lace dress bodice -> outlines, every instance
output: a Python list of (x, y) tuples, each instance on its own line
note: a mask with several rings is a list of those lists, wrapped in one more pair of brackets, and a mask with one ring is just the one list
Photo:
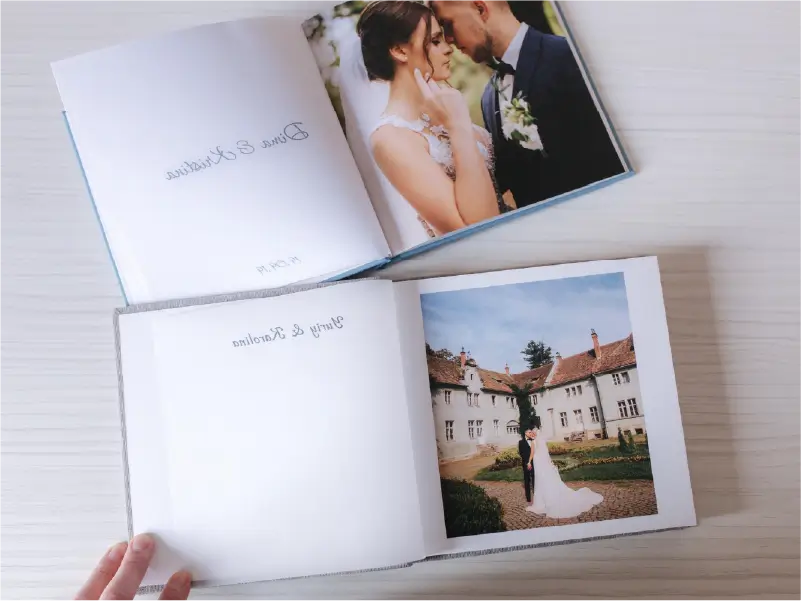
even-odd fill
[[(455, 180), (455, 163), (447, 129), (440, 125), (432, 125), (429, 116), (424, 113), (419, 120), (409, 121), (397, 115), (384, 114), (374, 128), (374, 131), (385, 125), (391, 125), (395, 127), (409, 129), (418, 133), (427, 140), (431, 157), (442, 166), (445, 172), (451, 179)], [(494, 159), (493, 148), (490, 134), (484, 129), (474, 124), (473, 128), (477, 136), (477, 145), (491, 174), (494, 172)]]
[[(429, 116), (424, 113), (418, 120), (410, 121), (393, 114), (384, 114), (373, 128), (373, 132), (386, 125), (412, 130), (421, 135), (428, 143), (429, 153), (435, 162), (442, 166), (444, 171), (449, 178), (455, 181), (456, 177), (456, 168), (449, 136), (446, 128), (440, 125), (432, 125)], [(476, 143), (492, 179), (494, 185), (497, 191), (494, 174), (495, 160), (491, 136), (487, 130), (474, 124), (473, 128), (477, 138)], [(436, 233), (422, 217), (418, 215), (419, 220), (430, 237), (436, 237)], [(499, 209), (501, 213), (508, 211), (509, 207), (505, 204), (500, 196), (496, 194), (498, 198)]]

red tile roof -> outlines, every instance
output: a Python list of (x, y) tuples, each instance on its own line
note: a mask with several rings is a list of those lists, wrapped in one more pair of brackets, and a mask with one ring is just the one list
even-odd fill
[(428, 355), (427, 358), (429, 375), (437, 382), (441, 384), (448, 384), (458, 386), (465, 386), (461, 381), (461, 369), (459, 364), (454, 361)]
[(543, 388), (553, 365), (552, 363), (547, 363), (535, 369), (512, 375), (515, 382), (519, 386), (524, 386), (527, 384), (531, 384), (533, 390)]
[(627, 338), (600, 346), (600, 358), (596, 358), (595, 353), (593, 349), (561, 359), (551, 379), (550, 384), (555, 386), (565, 383), (587, 378), (593, 375), (636, 364), (636, 357), (631, 333)]
[(513, 379), (507, 374), (479, 368), (478, 370), (482, 383), (482, 388), (486, 390), (507, 393), (507, 394), (512, 393), (512, 391), (508, 384), (513, 383)]
[[(632, 334), (624, 339), (600, 346), (600, 359), (596, 357), (593, 349), (561, 359), (548, 385), (556, 386), (566, 383), (588, 378), (592, 375), (635, 365), (636, 359)], [(531, 383), (533, 390), (543, 388), (554, 364), (549, 363), (535, 369), (515, 374), (507, 374), (477, 367), (482, 383), (482, 388), (489, 391), (511, 394), (510, 384), (515, 384), (521, 387)], [(428, 355), (428, 370), (431, 377), (440, 384), (463, 386), (460, 365), (456, 362)]]

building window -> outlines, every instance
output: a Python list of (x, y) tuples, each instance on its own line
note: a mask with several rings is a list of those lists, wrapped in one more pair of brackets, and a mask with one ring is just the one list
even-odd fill
[(642, 428), (636, 428), (635, 430), (635, 434), (640, 435), (642, 435), (644, 431), (643, 430)]
[(450, 441), (453, 440), (453, 427), (454, 421), (450, 420), (446, 420), (445, 423), (445, 435), (446, 441)]
[(636, 400), (635, 398), (627, 399), (627, 403), (629, 411), (630, 417), (639, 416), (639, 412)]
[(480, 405), (479, 401), (480, 399), (480, 393), (475, 393), (474, 396), (474, 405), (477, 407), (481, 406)]
[(567, 427), (568, 425), (568, 420), (567, 413), (565, 412), (560, 412), (560, 419), (562, 427)]
[(480, 439), (483, 435), (483, 420), (477, 420), (476, 425), (477, 435)]
[(573, 396), (577, 396), (578, 392), (577, 393), (577, 388), (578, 387), (574, 386), (571, 388), (572, 394)]
[(444, 400), (446, 405), (450, 405), (451, 401), (451, 391), (444, 391)]
[(499, 435), (499, 421), (498, 419), (494, 419), (493, 422), (494, 433), (496, 436)]
[(492, 395), (491, 398), (492, 406), (495, 407), (496, 405), (496, 395)]
[(519, 434), (519, 424), (516, 422), (512, 420), (507, 423), (506, 428), (508, 434)]
[(470, 375), (470, 379), (473, 380), (473, 378), (474, 374), (472, 372)]
[(624, 383), (630, 383), (630, 377), (628, 372), (619, 372), (621, 373), (612, 374), (613, 382), (616, 386)]
[(569, 387), (567, 387), (566, 389), (565, 387), (566, 396), (569, 397), (571, 396), (571, 392)]
[(581, 385), (577, 385), (577, 391), (579, 395), (581, 395), (583, 394), (582, 387)]
[(620, 418), (627, 418), (628, 416), (628, 412), (625, 401), (618, 401), (619, 414)]
[(475, 437), (475, 424), (474, 420), (468, 420), (468, 433), (469, 439), (474, 439)]
[(530, 396), (530, 401), (532, 404), (533, 405), (537, 405), (538, 399), (538, 398), (537, 394), (534, 394)]
[(574, 411), (574, 415), (576, 423), (580, 425), (583, 425), (583, 420), (582, 411), (581, 409), (577, 409), (575, 410)]
[(602, 434), (600, 433), (595, 433), (594, 436), (595, 439), (600, 439), (602, 438)]
[(512, 397), (511, 400), (511, 407), (514, 408), (512, 409), (517, 408), (517, 399), (514, 397)]
[(599, 423), (599, 419), (598, 408), (596, 407), (590, 407), (589, 410), (591, 419), (591, 423)]
[(631, 430), (625, 430), (624, 433), (626, 436), (630, 436), (631, 434)]

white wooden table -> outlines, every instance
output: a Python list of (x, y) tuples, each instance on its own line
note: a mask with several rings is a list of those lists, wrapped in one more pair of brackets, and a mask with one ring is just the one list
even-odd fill
[[(418, 565), (408, 570), (201, 590), (192, 597), (656, 597), (799, 597), (799, 3), (570, 3), (564, 8), (607, 106), (640, 174), (615, 186), (526, 217), (395, 267), (388, 275), (401, 278), (658, 253), (661, 262), (666, 303), (700, 526), (689, 530)], [(122, 301), (61, 119), (59, 100), (48, 62), (153, 33), (288, 9), (276, 3), (197, 2), (49, 3), (4, 3), (2, 18), (2, 595), (16, 599), (70, 596), (107, 545), (126, 536), (111, 313)], [(322, 540), (316, 552), (334, 552)]]

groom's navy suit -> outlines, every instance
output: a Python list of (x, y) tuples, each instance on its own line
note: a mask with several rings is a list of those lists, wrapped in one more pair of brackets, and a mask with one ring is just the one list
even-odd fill
[(532, 458), (532, 450), (531, 445), (533, 442), (526, 439), (519, 440), (518, 450), (522, 460), (524, 485), (526, 498), (528, 502), (531, 502), (535, 483), (535, 475), (533, 469), (529, 470), (527, 468), (528, 463)]
[(544, 147), (544, 151), (525, 149), (515, 142), (506, 140), (501, 128), (498, 95), (493, 83), (499, 77), (496, 73), (485, 89), (482, 99), (482, 112), (487, 129), (491, 132), (495, 149), (497, 180), (502, 193), (510, 189), (518, 207), (523, 207), (622, 173), (624, 169), (567, 41), (562, 37), (544, 34), (530, 27), (525, 35), (514, 76), (513, 95), (521, 93), (528, 103)]

